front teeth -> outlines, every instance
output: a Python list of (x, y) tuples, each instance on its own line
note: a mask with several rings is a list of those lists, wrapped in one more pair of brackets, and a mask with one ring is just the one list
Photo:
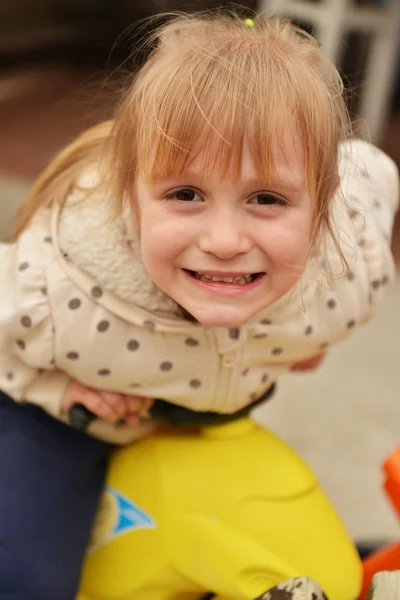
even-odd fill
[(202, 281), (207, 282), (213, 281), (213, 282), (236, 283), (234, 284), (244, 285), (249, 283), (253, 280), (252, 275), (233, 277), (221, 277), (202, 274), (194, 271), (193, 273), (196, 278)]

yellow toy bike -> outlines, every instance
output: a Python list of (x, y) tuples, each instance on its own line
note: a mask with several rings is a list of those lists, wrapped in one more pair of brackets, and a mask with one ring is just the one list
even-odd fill
[[(246, 416), (234, 420), (210, 425), (182, 427), (166, 426), (157, 433), (137, 443), (117, 450), (113, 456), (87, 559), (85, 564), (79, 600), (198, 600), (211, 597), (217, 600), (254, 600), (279, 583), (294, 577), (307, 576), (317, 581), (330, 600), (355, 600), (361, 588), (362, 568), (357, 552), (342, 523), (318, 484), (315, 475), (295, 453), (275, 435)], [(281, 594), (283, 599), (297, 596)], [(154, 407), (159, 409), (161, 400)]]

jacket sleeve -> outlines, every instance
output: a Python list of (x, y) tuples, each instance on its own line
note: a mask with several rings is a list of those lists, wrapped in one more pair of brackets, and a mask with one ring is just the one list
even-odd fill
[(55, 367), (53, 326), (50, 308), (46, 293), (46, 275), (45, 262), (32, 233), (29, 229), (23, 233), (15, 244), (0, 244), (0, 389), (17, 401), (36, 404), (54, 416), (60, 417), (60, 404), (65, 390), (70, 378)]
[[(365, 311), (367, 318), (373, 314), (383, 298), (389, 283), (395, 278), (395, 267), (391, 249), (392, 229), (399, 202), (399, 174), (396, 165), (384, 152), (364, 141), (356, 140), (347, 143), (343, 150), (343, 158), (340, 165), (342, 189), (346, 202), (350, 220), (354, 228), (359, 257), (355, 269), (363, 270), (368, 286), (369, 294), (362, 293), (363, 301), (369, 306)], [(349, 262), (352, 266), (354, 256), (349, 255)]]

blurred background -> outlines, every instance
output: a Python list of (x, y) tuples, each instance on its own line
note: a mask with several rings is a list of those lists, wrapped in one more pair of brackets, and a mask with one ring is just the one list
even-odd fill
[[(143, 2), (132, 0), (1, 0), (0, 5), (0, 239), (6, 240), (11, 232), (15, 210), (33, 180), (59, 149), (87, 127), (111, 116), (123, 78), (132, 68), (131, 51), (135, 44), (135, 22), (159, 11), (184, 10), (193, 11), (230, 5), (212, 0), (150, 0)], [(399, 360), (400, 320), (400, 279), (394, 286), (376, 318), (346, 342), (333, 351), (317, 373), (284, 377), (274, 401), (257, 412), (256, 417), (280, 433), (314, 468), (354, 537), (358, 539), (396, 539), (400, 534), (398, 523), (381, 489), (381, 462), (400, 442)], [(320, 40), (323, 48), (339, 65), (345, 82), (352, 90), (349, 106), (354, 119), (360, 122), (362, 135), (367, 135), (366, 122), (372, 140), (400, 164), (400, 64), (399, 60), (400, 0), (246, 0), (240, 3), (243, 9), (276, 12), (288, 15)], [(393, 245), (396, 262), (400, 266), (400, 225), (396, 222)]]

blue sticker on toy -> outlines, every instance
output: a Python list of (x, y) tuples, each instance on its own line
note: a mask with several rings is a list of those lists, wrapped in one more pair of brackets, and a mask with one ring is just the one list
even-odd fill
[(93, 552), (111, 541), (116, 537), (122, 534), (135, 530), (150, 528), (154, 528), (156, 524), (154, 520), (130, 500), (111, 487), (107, 486), (104, 491), (101, 500), (94, 526), (88, 552)]

